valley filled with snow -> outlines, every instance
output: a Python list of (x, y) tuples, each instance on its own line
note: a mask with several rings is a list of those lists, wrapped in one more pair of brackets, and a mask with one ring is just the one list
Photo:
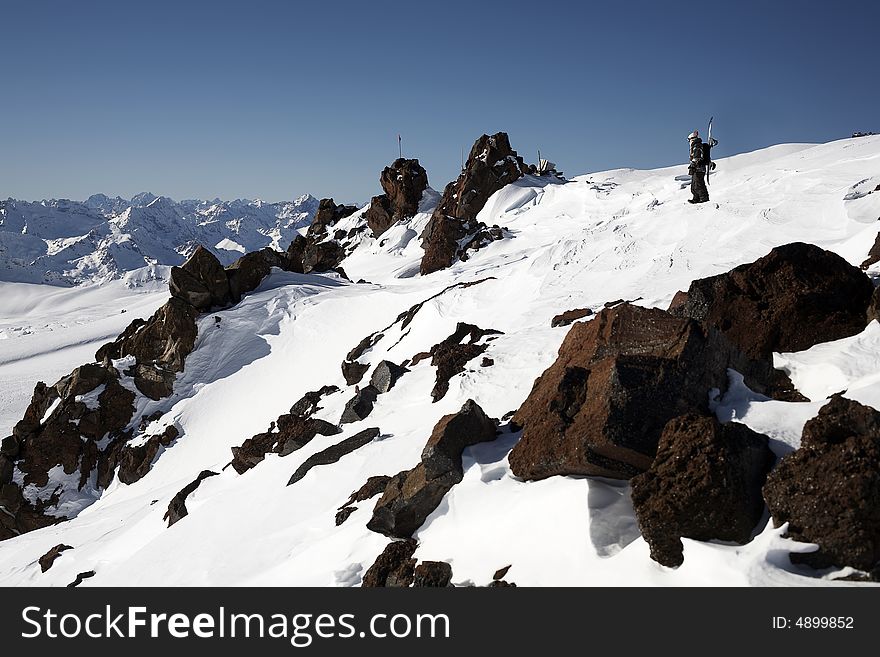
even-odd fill
[[(858, 266), (867, 258), (880, 226), (880, 135), (820, 144), (788, 144), (721, 159), (710, 180), (711, 203), (690, 206), (684, 165), (654, 170), (612, 169), (566, 180), (526, 175), (491, 196), (477, 219), (510, 232), (448, 268), (422, 276), (420, 238), (438, 198), (429, 188), (415, 217), (395, 223), (377, 239), (367, 234), (341, 264), (345, 273), (302, 274), (276, 269), (237, 304), (199, 316), (197, 342), (167, 399), (138, 398), (139, 417), (156, 415), (155, 430), (174, 424), (180, 435), (157, 455), (147, 475), (129, 486), (117, 479), (104, 491), (83, 490), (72, 519), (0, 542), (0, 585), (67, 585), (81, 572), (95, 571), (83, 586), (156, 585), (357, 586), (389, 539), (367, 528), (376, 499), (366, 500), (338, 527), (336, 511), (370, 476), (391, 475), (416, 465), (435, 423), (473, 398), (493, 419), (509, 416), (528, 396), (537, 377), (552, 364), (570, 327), (551, 327), (551, 318), (572, 308), (600, 311), (611, 301), (663, 309), (692, 282), (756, 260), (777, 246), (799, 241), (817, 245)], [(0, 203), (0, 430), (5, 437), (25, 411), (36, 381), (54, 383), (139, 317), (148, 317), (168, 299), (167, 266), (180, 264), (199, 242), (228, 264), (246, 252), (269, 246), (282, 250), (310, 223), (318, 203), (309, 197), (287, 205), (176, 204), (160, 197), (133, 202), (93, 197), (83, 204)], [(793, 541), (765, 515), (747, 545), (684, 539), (684, 565), (669, 569), (653, 561), (639, 528), (626, 481), (574, 475), (525, 482), (512, 473), (507, 457), (521, 433), (502, 422), (499, 438), (467, 448), (461, 460), (464, 475), (416, 532), (416, 559), (448, 562), (456, 584), (488, 585), (497, 570), (510, 565), (506, 578), (520, 586), (670, 586), (865, 585), (844, 579), (853, 569), (812, 570), (789, 562), (788, 553), (814, 549)], [(729, 388), (711, 405), (720, 422), (740, 422), (767, 436), (777, 457), (798, 448), (803, 427), (835, 392), (880, 410), (880, 325), (874, 320), (858, 335), (773, 357), (808, 401), (777, 401), (750, 391), (734, 371)], [(232, 448), (267, 428), (306, 393), (332, 384), (341, 389), (322, 398), (316, 417), (337, 424), (356, 388), (346, 384), (339, 366), (365, 337), (381, 332), (359, 360), (365, 364), (410, 361), (453, 333), (459, 321), (498, 331), (483, 354), (450, 379), (448, 393), (434, 402), (435, 367), (422, 358), (376, 402), (370, 415), (283, 457), (272, 453), (242, 475), (229, 466)], [(378, 437), (330, 465), (317, 465), (292, 486), (287, 481), (306, 459), (333, 444), (375, 426)], [(171, 498), (205, 469), (216, 472), (185, 500), (189, 515), (169, 527), (163, 518)], [(72, 546), (44, 573), (36, 560), (57, 544)], [(366, 207), (340, 220), (333, 228), (349, 232), (364, 223)], [(407, 324), (400, 315), (422, 303)], [(873, 264), (866, 275), (880, 278), (880, 264)]]

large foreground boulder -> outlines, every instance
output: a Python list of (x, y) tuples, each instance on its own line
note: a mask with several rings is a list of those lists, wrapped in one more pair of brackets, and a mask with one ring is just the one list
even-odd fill
[(445, 416), (438, 422), (424, 448), (421, 461), (415, 468), (398, 473), (388, 483), (382, 496), (375, 506), (373, 516), (367, 525), (369, 529), (392, 537), (403, 538), (411, 536), (437, 507), (450, 489), (464, 478), (461, 460), (462, 451), (468, 446), (495, 439), (497, 423), (492, 419), (472, 400), (468, 400), (458, 413)]
[(448, 184), (436, 209), (422, 234), (422, 245), (425, 251), (420, 268), (423, 275), (448, 267), (458, 259), (465, 259), (469, 248), (477, 248), (487, 242), (504, 236), (499, 228), (494, 231), (475, 219), (492, 194), (529, 172), (521, 157), (511, 147), (507, 133), (500, 132), (491, 136), (483, 134), (473, 145), (463, 171), (456, 180)]
[(212, 307), (228, 305), (232, 299), (226, 272), (220, 262), (210, 251), (199, 245), (182, 266), (178, 267), (172, 267), (169, 285), (172, 296), (183, 300), (202, 312), (209, 311)]
[(855, 335), (864, 329), (867, 311), (873, 288), (867, 276), (836, 254), (806, 243), (793, 243), (775, 248), (767, 255), (752, 263), (742, 265), (726, 273), (693, 281), (684, 300), (680, 298), (673, 314), (694, 319), (706, 326), (718, 329), (732, 342), (752, 358), (768, 358), (774, 352), (789, 352), (805, 350), (817, 344)]
[(683, 562), (682, 537), (698, 540), (722, 540), (743, 544), (749, 541), (753, 530), (763, 514), (764, 504), (760, 490), (776, 458), (768, 446), (768, 438), (737, 422), (722, 425), (714, 417), (689, 414), (672, 419), (666, 426), (660, 439), (656, 456), (649, 470), (632, 478), (632, 499), (642, 534), (650, 546), (652, 558), (664, 566), (677, 567)]
[(514, 423), (524, 427), (523, 436), (510, 453), (509, 461), (514, 474), (524, 479), (540, 479), (555, 475), (592, 475), (627, 479), (650, 468), (662, 430), (670, 419), (691, 411), (707, 413), (710, 389), (725, 389), (727, 382), (727, 367), (735, 365), (740, 371), (748, 369), (741, 356), (716, 330), (705, 330), (692, 319), (675, 317), (662, 310), (623, 304), (600, 311), (592, 321), (574, 324), (561, 345), (557, 361), (537, 379), (530, 394), (514, 416)]
[(768, 477), (763, 493), (776, 527), (788, 522), (787, 535), (795, 540), (817, 544), (819, 551), (791, 554), (791, 561), (821, 569), (833, 566), (843, 567), (848, 566), (880, 575), (880, 446), (880, 412), (836, 394), (804, 427), (800, 448), (784, 457)]

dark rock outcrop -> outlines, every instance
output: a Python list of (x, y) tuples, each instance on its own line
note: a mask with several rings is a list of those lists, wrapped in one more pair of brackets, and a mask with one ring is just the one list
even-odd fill
[(339, 423), (344, 424), (356, 422), (363, 420), (370, 414), (378, 397), (379, 391), (370, 384), (356, 393), (346, 404)]
[(356, 509), (355, 503), (367, 500), (383, 492), (391, 477), (383, 475), (369, 477), (367, 481), (362, 487), (351, 494), (346, 503), (339, 507), (335, 523), (337, 526), (342, 524)]
[(228, 279), (230, 301), (237, 304), (244, 295), (256, 289), (262, 281), (271, 271), (272, 267), (287, 268), (288, 261), (284, 254), (277, 252), (270, 248), (265, 248), (244, 255), (226, 268), (225, 272)]
[(316, 273), (327, 272), (335, 269), (347, 255), (346, 251), (343, 246), (334, 241), (326, 241), (315, 244), (307, 245), (304, 252), (302, 264), (303, 273)]
[(870, 322), (876, 320), (880, 321), (880, 287), (874, 289), (869, 304), (867, 312), (867, 321)]
[(375, 368), (371, 376), (370, 385), (377, 390), (379, 394), (383, 394), (389, 391), (407, 370), (387, 360), (382, 360)]
[(76, 587), (80, 585), (84, 580), (95, 576), (96, 572), (94, 570), (82, 572), (77, 574), (74, 581), (67, 585), (67, 587)]
[(402, 158), (394, 161), (391, 166), (384, 168), (380, 176), (380, 181), (384, 194), (373, 198), (370, 207), (365, 214), (368, 225), (374, 236), (378, 237), (388, 229), (393, 223), (413, 216), (417, 213), (422, 194), (428, 186), (427, 173), (417, 159), (406, 159)]
[(182, 266), (178, 267), (172, 267), (169, 286), (172, 297), (178, 298), (192, 306), (201, 313), (207, 311), (214, 307), (228, 305), (231, 300), (230, 288), (226, 272), (220, 262), (210, 251), (199, 245)]
[(118, 460), (119, 465), (118, 476), (120, 481), (126, 484), (133, 484), (147, 474), (161, 449), (170, 445), (179, 435), (179, 430), (173, 425), (168, 425), (161, 434), (151, 436), (143, 443), (134, 447), (126, 445), (121, 448)]
[(351, 386), (360, 382), (368, 370), (370, 365), (354, 361), (345, 360), (341, 365), (342, 373), (347, 385)]
[(346, 439), (307, 458), (297, 469), (286, 484), (291, 485), (301, 480), (313, 467), (336, 463), (340, 458), (373, 441), (380, 433), (379, 428), (371, 428), (362, 431)]
[(61, 553), (67, 550), (73, 549), (73, 547), (65, 544), (58, 544), (45, 553), (38, 561), (42, 572), (44, 573), (51, 568), (54, 563), (61, 555)]
[(876, 571), (880, 565), (880, 468), (880, 411), (835, 394), (814, 419), (808, 421), (804, 427), (800, 448), (784, 457), (770, 474), (764, 487), (764, 496), (776, 527), (788, 522), (787, 535), (794, 540), (817, 544), (820, 548), (816, 552), (790, 554), (792, 562), (804, 564), (820, 569), (832, 566), (848, 566), (865, 571)]
[(402, 538), (411, 536), (437, 507), (449, 490), (463, 478), (461, 455), (465, 447), (479, 443), (494, 440), (496, 435), (496, 422), (488, 417), (473, 400), (468, 400), (459, 412), (444, 416), (436, 425), (423, 451), (421, 461), (415, 468), (396, 474), (388, 483), (382, 496), (378, 501), (367, 527), (373, 531), (394, 537)]
[(880, 233), (878, 233), (866, 259), (861, 263), (860, 268), (863, 270), (867, 269), (872, 265), (879, 261), (880, 261)]
[[(489, 329), (482, 329), (474, 325), (458, 322), (455, 332), (441, 342), (434, 345), (423, 357), (431, 356), (431, 364), (437, 367), (435, 386), (432, 390), (432, 397), (435, 402), (443, 398), (448, 391), (450, 379), (457, 374), (463, 372), (467, 363), (484, 353), (488, 347), (487, 343), (478, 344), (480, 340), (486, 336), (501, 335), (500, 331)], [(422, 358), (417, 356), (410, 360), (412, 365), (417, 364)]]
[(567, 326), (580, 319), (590, 316), (594, 314), (592, 310), (588, 308), (582, 308), (580, 309), (574, 309), (566, 311), (553, 317), (551, 321), (551, 327), (562, 327)]
[(451, 585), (452, 573), (452, 567), (448, 562), (424, 561), (418, 564), (414, 570), (412, 587), (433, 587), (444, 588)]
[(244, 441), (241, 446), (231, 448), (233, 458), (230, 464), (238, 474), (242, 474), (260, 463), (268, 453), (277, 453), (282, 456), (286, 456), (303, 447), (317, 435), (334, 435), (341, 431), (337, 426), (323, 420), (309, 417), (305, 418), (290, 414), (286, 414), (279, 417), (268, 431), (254, 436)]
[(209, 470), (203, 470), (197, 477), (197, 478), (182, 489), (172, 498), (163, 519), (168, 521), (168, 528), (189, 514), (185, 504), (187, 497), (193, 493), (200, 485), (207, 478), (220, 474)]
[(776, 458), (768, 447), (768, 438), (737, 422), (721, 424), (714, 417), (689, 414), (672, 419), (666, 426), (660, 439), (656, 457), (648, 470), (632, 479), (632, 499), (641, 531), (651, 550), (651, 558), (663, 565), (677, 568), (683, 561), (682, 537), (705, 541), (718, 540), (747, 544), (765, 509), (760, 490)]
[(574, 324), (560, 347), (557, 361), (536, 380), (533, 389), (512, 420), (525, 431), (508, 459), (514, 474), (524, 479), (540, 479), (555, 475), (592, 475), (626, 479), (649, 469), (662, 431), (669, 419), (691, 411), (707, 412), (710, 389), (726, 389), (728, 366), (745, 373), (751, 367), (718, 331), (704, 329), (692, 319), (674, 317), (665, 311), (624, 304), (600, 311), (592, 321)]
[(727, 273), (694, 281), (688, 290), (686, 300), (672, 311), (675, 315), (695, 319), (705, 326), (718, 329), (729, 340), (752, 359), (770, 358), (773, 352), (789, 352), (805, 350), (814, 345), (855, 335), (864, 329), (866, 314), (873, 288), (868, 277), (837, 255), (810, 244), (793, 243), (775, 248), (767, 255), (754, 262), (737, 267)]
[(396, 540), (389, 543), (366, 572), (362, 581), (362, 587), (409, 587), (413, 581), (416, 560), (412, 557), (417, 547), (417, 542), (411, 538), (403, 540)]
[(489, 241), (503, 237), (502, 230), (497, 226), (490, 228), (481, 222), (476, 222), (476, 217), (492, 194), (526, 174), (528, 170), (523, 161), (511, 147), (506, 133), (500, 132), (492, 136), (482, 135), (472, 147), (464, 169), (457, 179), (447, 185), (440, 201), (421, 237), (425, 252), (420, 268), (423, 275), (448, 267), (458, 259), (466, 259), (468, 250), (478, 248)]
[(326, 198), (319, 201), (319, 205), (314, 218), (307, 232), (306, 239), (313, 241), (327, 236), (330, 228), (336, 224), (342, 219), (356, 212), (358, 208), (355, 206), (337, 205), (332, 198)]
[(339, 391), (339, 388), (335, 386), (324, 386), (316, 391), (312, 391), (305, 393), (305, 395), (291, 406), (290, 414), (305, 418), (309, 417), (319, 410), (321, 410), (319, 404), (322, 398)]

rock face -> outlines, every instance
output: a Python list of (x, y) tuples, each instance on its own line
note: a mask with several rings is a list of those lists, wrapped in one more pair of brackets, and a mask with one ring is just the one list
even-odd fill
[(365, 573), (362, 583), (362, 587), (407, 587), (412, 585), (416, 560), (412, 557), (417, 547), (417, 542), (411, 539), (393, 541), (389, 543), (370, 568)]
[(271, 267), (278, 267), (284, 269), (288, 268), (288, 261), (286, 256), (269, 248), (259, 250), (245, 254), (227, 268), (226, 273), (228, 279), (230, 300), (233, 303), (238, 303), (243, 296), (257, 288), (265, 277), (271, 272)]
[(173, 497), (163, 518), (168, 521), (168, 527), (170, 527), (189, 514), (185, 504), (187, 497), (195, 491), (205, 479), (213, 476), (217, 476), (219, 473), (208, 470), (204, 470), (198, 475), (196, 479), (182, 489)]
[(305, 418), (290, 414), (286, 414), (279, 417), (269, 430), (245, 440), (241, 446), (231, 448), (233, 458), (230, 464), (240, 475), (263, 461), (266, 454), (271, 452), (286, 456), (303, 447), (317, 435), (333, 435), (340, 432), (340, 428), (323, 420), (312, 418)]
[(660, 439), (656, 457), (649, 470), (632, 478), (632, 498), (642, 534), (650, 546), (652, 559), (666, 566), (677, 567), (683, 562), (682, 536), (697, 540), (720, 540), (746, 544), (765, 510), (760, 490), (776, 458), (768, 447), (768, 437), (756, 433), (741, 423), (733, 422), (722, 425), (714, 417), (689, 414), (672, 419), (666, 426)]
[(210, 251), (199, 245), (183, 265), (179, 267), (172, 267), (169, 286), (172, 296), (182, 300), (201, 312), (209, 311), (212, 307), (229, 305), (231, 298), (230, 289), (226, 272), (220, 262)]
[(650, 468), (662, 430), (670, 419), (693, 410), (708, 412), (709, 390), (726, 388), (728, 365), (745, 372), (748, 368), (737, 351), (716, 330), (705, 331), (696, 321), (672, 316), (665, 311), (622, 304), (599, 312), (593, 320), (573, 325), (561, 346), (556, 362), (537, 379), (530, 394), (512, 420), (525, 429), (522, 437), (510, 454), (509, 461), (514, 474), (524, 479), (540, 479), (555, 475), (592, 475), (627, 479)]
[(346, 252), (344, 248), (336, 242), (322, 242), (312, 245), (307, 246), (304, 252), (302, 264), (303, 273), (317, 273), (330, 271), (337, 267), (346, 256)]
[(788, 521), (788, 536), (796, 540), (820, 545), (817, 552), (791, 554), (792, 562), (806, 564), (815, 568), (842, 567), (848, 566), (880, 575), (880, 494), (880, 412), (836, 394), (804, 427), (800, 449), (782, 458), (768, 478), (763, 493), (776, 527)]
[(137, 446), (133, 447), (126, 445), (122, 447), (118, 460), (119, 464), (118, 477), (125, 484), (133, 484), (147, 474), (161, 449), (170, 445), (179, 435), (179, 430), (171, 424), (160, 434), (151, 436), (144, 442)]
[(431, 364), (437, 367), (435, 386), (432, 390), (432, 397), (435, 402), (443, 398), (448, 391), (450, 379), (457, 374), (463, 372), (467, 363), (484, 353), (488, 347), (487, 343), (478, 344), (480, 340), (486, 336), (500, 335), (502, 332), (491, 329), (482, 329), (474, 325), (459, 322), (454, 333), (441, 342), (434, 345), (429, 352), (414, 357), (411, 361), (414, 366), (423, 358), (431, 357)]
[(417, 212), (423, 194), (428, 185), (427, 173), (417, 159), (401, 159), (394, 160), (391, 166), (384, 168), (380, 176), (380, 181), (384, 194), (372, 198), (371, 205), (365, 215), (369, 227), (375, 237), (380, 236), (395, 222), (414, 216)]
[(678, 316), (689, 317), (719, 330), (751, 358), (769, 358), (773, 351), (788, 352), (804, 350), (816, 344), (855, 335), (864, 329), (866, 314), (873, 288), (868, 277), (837, 255), (810, 244), (795, 243), (775, 248), (767, 255), (752, 263), (742, 265), (724, 274), (694, 281), (688, 290), (686, 300), (672, 311)]
[(373, 441), (380, 433), (379, 428), (371, 428), (362, 431), (342, 441), (307, 458), (291, 477), (287, 484), (288, 486), (300, 481), (313, 467), (336, 463), (340, 458)]
[(476, 217), (492, 194), (528, 173), (526, 165), (511, 147), (506, 133), (500, 132), (492, 136), (482, 135), (472, 147), (464, 169), (457, 179), (446, 186), (440, 202), (421, 236), (425, 252), (420, 268), (423, 275), (448, 267), (458, 259), (466, 259), (468, 250), (478, 248), (489, 241), (503, 237), (502, 229), (496, 227), (490, 228), (481, 222), (476, 222)]
[(465, 447), (495, 439), (497, 426), (473, 400), (468, 400), (458, 413), (445, 416), (437, 423), (423, 451), (421, 462), (413, 469), (401, 472), (391, 478), (374, 509), (373, 516), (367, 525), (370, 530), (394, 537), (403, 538), (411, 536), (437, 507), (449, 490), (463, 478), (461, 455)]
[(587, 307), (582, 309), (574, 309), (566, 311), (553, 317), (551, 321), (551, 327), (562, 327), (567, 326), (580, 319), (593, 315), (593, 311)]
[(441, 588), (450, 586), (452, 577), (452, 568), (450, 564), (445, 562), (425, 561), (418, 564), (414, 570), (413, 583), (413, 587), (437, 587)]
[(319, 238), (329, 235), (329, 229), (342, 219), (351, 215), (358, 210), (356, 206), (337, 205), (332, 198), (326, 198), (320, 200), (318, 209), (312, 223), (308, 229), (306, 239), (313, 242)]

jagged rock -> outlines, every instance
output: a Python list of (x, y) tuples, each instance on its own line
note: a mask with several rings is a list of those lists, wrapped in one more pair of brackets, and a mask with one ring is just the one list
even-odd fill
[(448, 562), (424, 561), (415, 566), (413, 577), (413, 587), (433, 587), (444, 588), (449, 586), (452, 578), (452, 567)]
[(298, 234), (292, 241), (285, 254), (286, 260), (285, 269), (297, 273), (303, 273), (303, 263), (305, 250), (307, 243), (306, 238)]
[(370, 386), (376, 389), (379, 394), (383, 394), (389, 391), (403, 374), (407, 372), (406, 368), (401, 367), (390, 361), (382, 360), (376, 367), (371, 375)]
[(319, 205), (314, 218), (307, 232), (307, 239), (313, 241), (321, 238), (327, 235), (328, 229), (342, 219), (356, 212), (358, 208), (355, 206), (337, 205), (332, 198), (320, 199)]
[(73, 549), (73, 547), (65, 544), (58, 544), (52, 548), (42, 556), (40, 558), (38, 562), (43, 573), (50, 569), (61, 553), (67, 550)]
[(242, 445), (231, 448), (233, 458), (230, 464), (238, 474), (242, 474), (262, 461), (267, 453), (274, 452), (282, 456), (286, 456), (303, 447), (317, 435), (333, 435), (342, 431), (336, 426), (317, 418), (305, 418), (291, 414), (286, 414), (279, 417), (268, 432), (258, 434), (244, 441)]
[(869, 304), (867, 312), (867, 321), (870, 322), (876, 320), (880, 321), (880, 287), (874, 289)]
[[(436, 209), (421, 236), (425, 252), (420, 268), (423, 275), (448, 267), (466, 251), (468, 246), (473, 247), (493, 237), (488, 231), (475, 241), (476, 236), (488, 227), (474, 219), (492, 194), (528, 173), (527, 167), (511, 147), (506, 133), (500, 132), (492, 136), (483, 135), (476, 141), (469, 154), (465, 168), (456, 180), (448, 184)], [(498, 228), (497, 237), (502, 237)]]
[(745, 373), (752, 367), (718, 331), (704, 329), (694, 320), (675, 317), (664, 311), (623, 304), (600, 311), (592, 321), (574, 324), (560, 347), (558, 359), (536, 381), (529, 395), (512, 420), (525, 431), (509, 455), (509, 462), (514, 474), (524, 479), (540, 479), (555, 475), (591, 475), (627, 479), (650, 468), (662, 430), (670, 419), (693, 410), (707, 412), (710, 388), (726, 389), (728, 366)]
[(463, 478), (461, 455), (464, 447), (495, 438), (495, 425), (475, 402), (469, 399), (458, 413), (445, 416), (437, 423), (423, 451), (422, 460), (414, 469), (401, 472), (391, 478), (376, 505), (372, 517), (367, 526), (370, 530), (390, 536), (402, 538), (411, 536), (437, 507), (449, 490)]
[(376, 238), (397, 221), (414, 216), (417, 212), (423, 193), (428, 185), (427, 173), (417, 159), (401, 159), (396, 160), (381, 172), (380, 183), (385, 193), (372, 199), (370, 207), (365, 214), (368, 225)]
[(673, 311), (677, 316), (688, 317), (717, 329), (751, 358), (770, 358), (773, 352), (793, 352), (807, 349), (813, 345), (855, 335), (864, 329), (866, 313), (873, 289), (869, 279), (860, 271), (836, 254), (810, 244), (794, 243), (775, 248), (767, 255), (752, 263), (739, 266), (727, 273), (694, 281), (689, 288), (686, 301)]
[(776, 458), (768, 446), (768, 438), (737, 422), (720, 424), (715, 417), (689, 414), (672, 419), (666, 426), (660, 439), (656, 457), (648, 470), (632, 479), (632, 499), (641, 532), (651, 549), (651, 558), (663, 565), (677, 568), (683, 561), (682, 537), (703, 541), (714, 540), (730, 541), (741, 544), (747, 543), (764, 510), (761, 488)]
[(362, 582), (362, 587), (408, 587), (413, 583), (415, 561), (412, 557), (417, 547), (417, 542), (411, 538), (403, 540), (396, 540), (389, 543), (366, 572)]
[(340, 420), (340, 424), (346, 424), (360, 421), (366, 418), (371, 412), (378, 396), (378, 390), (372, 386), (368, 385), (356, 393), (354, 397), (347, 402)]
[(287, 484), (289, 486), (299, 481), (315, 466), (335, 464), (340, 458), (373, 441), (380, 433), (379, 428), (371, 428), (362, 431), (346, 439), (307, 458), (293, 474)]
[(14, 467), (12, 458), (4, 455), (0, 454), (0, 485), (3, 485), (11, 483), (13, 478)]
[(308, 392), (290, 408), (290, 414), (304, 418), (308, 418), (320, 409), (319, 405), (320, 401), (323, 397), (339, 391), (339, 387), (330, 385), (332, 386), (324, 386), (318, 390)]
[[(440, 343), (434, 345), (428, 353), (432, 357), (431, 364), (437, 367), (435, 386), (432, 390), (432, 397), (435, 402), (443, 398), (448, 391), (450, 379), (457, 374), (463, 372), (467, 363), (483, 353), (488, 348), (488, 344), (476, 344), (484, 337), (490, 335), (500, 335), (502, 332), (491, 329), (482, 329), (474, 325), (459, 322), (454, 333)], [(418, 355), (412, 359), (411, 364), (415, 365), (420, 359)]]
[(870, 250), (866, 259), (861, 263), (860, 268), (863, 270), (867, 269), (872, 265), (879, 261), (880, 261), (880, 233), (878, 233), (874, 243)]
[(345, 360), (341, 365), (342, 373), (347, 385), (351, 386), (360, 382), (368, 370), (370, 365), (354, 361)]
[(96, 353), (96, 360), (100, 362), (134, 356), (137, 364), (125, 372), (134, 377), (134, 383), (138, 390), (155, 401), (171, 394), (176, 374), (183, 371), (185, 359), (193, 350), (197, 336), (197, 309), (179, 298), (172, 298), (146, 321), (135, 319), (116, 340), (102, 346)]
[(511, 567), (511, 564), (501, 568), (496, 571), (493, 575), (493, 580), (502, 580), (507, 574)]
[(205, 479), (213, 476), (217, 476), (219, 473), (208, 470), (203, 470), (196, 479), (182, 489), (173, 497), (163, 518), (168, 521), (168, 528), (189, 514), (185, 504), (187, 497), (195, 491)]
[(490, 367), (494, 365), (494, 359), (487, 357), (483, 357), (480, 364), (481, 367)]
[(439, 477), (448, 472), (454, 471), (462, 473), (461, 454), (466, 447), (479, 443), (494, 440), (496, 435), (497, 422), (487, 416), (481, 407), (472, 400), (467, 400), (457, 413), (444, 416), (435, 426), (422, 452), (421, 460), (426, 469), (427, 477), (431, 479)]
[(8, 444), (5, 454), (13, 458), (13, 450), (17, 456), (20, 446), (20, 441), (34, 434), (39, 430), (42, 419), (51, 405), (59, 396), (54, 386), (50, 388), (44, 382), (40, 381), (35, 386), (31, 401), (27, 408), (23, 417), (13, 428), (12, 440)]
[(318, 273), (330, 271), (337, 267), (346, 255), (345, 250), (339, 243), (330, 241), (332, 242), (322, 242), (315, 244), (310, 244), (306, 246), (303, 257), (303, 273), (309, 273), (315, 272)]
[(683, 291), (677, 291), (673, 297), (667, 310), (669, 312), (673, 314), (677, 314), (675, 311), (683, 306), (687, 302), (688, 296), (687, 292)]
[(518, 587), (514, 582), (508, 582), (504, 580), (494, 580), (487, 586), (490, 588), (497, 588)]
[(870, 571), (880, 567), (880, 471), (880, 412), (837, 394), (804, 427), (800, 448), (782, 458), (768, 478), (763, 493), (776, 527), (788, 521), (787, 535), (794, 540), (818, 544), (818, 552), (790, 554), (792, 562), (805, 564), (819, 569), (835, 566)]
[(85, 579), (93, 577), (96, 575), (96, 571), (92, 570), (91, 571), (87, 571), (77, 574), (75, 580), (66, 586), (68, 587), (76, 587), (80, 585)]
[(126, 445), (120, 450), (118, 476), (121, 482), (129, 485), (136, 482), (148, 473), (161, 448), (169, 446), (179, 435), (179, 431), (176, 426), (169, 424), (161, 434), (151, 436), (142, 444), (132, 447)]
[(567, 326), (579, 319), (593, 315), (593, 311), (588, 308), (584, 308), (580, 309), (574, 309), (566, 311), (553, 317), (551, 321), (551, 327), (562, 327)]
[(335, 522), (337, 526), (341, 525), (356, 509), (355, 502), (364, 501), (383, 492), (391, 477), (383, 475), (369, 477), (367, 481), (362, 487), (351, 494), (346, 503), (339, 507), (336, 515)]
[(206, 311), (215, 306), (225, 306), (231, 301), (231, 297), (227, 275), (219, 260), (209, 251), (199, 245), (193, 253), (181, 267), (172, 267), (169, 285), (171, 295), (188, 303), (200, 311)]
[(265, 248), (260, 250), (248, 253), (242, 256), (226, 269), (229, 286), (229, 294), (231, 303), (238, 303), (244, 295), (256, 289), (262, 281), (271, 271), (272, 267), (287, 268), (289, 260), (283, 255), (270, 248)]

